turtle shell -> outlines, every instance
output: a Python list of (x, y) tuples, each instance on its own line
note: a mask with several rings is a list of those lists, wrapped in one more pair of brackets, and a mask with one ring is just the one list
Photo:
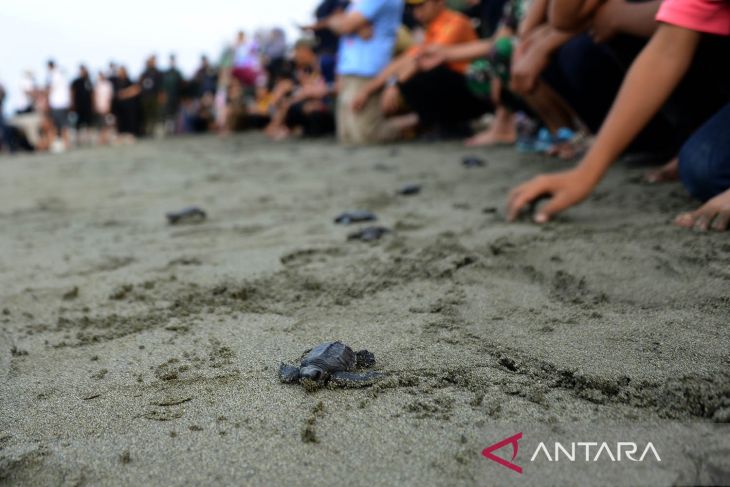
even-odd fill
[(315, 347), (304, 356), (301, 362), (301, 367), (318, 367), (323, 371), (329, 373), (353, 370), (357, 362), (357, 357), (355, 352), (348, 346), (338, 341), (336, 342), (326, 342)]

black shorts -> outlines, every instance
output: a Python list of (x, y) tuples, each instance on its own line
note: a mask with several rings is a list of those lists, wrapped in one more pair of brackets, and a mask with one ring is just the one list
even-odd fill
[(55, 127), (59, 131), (67, 127), (68, 125), (68, 109), (51, 109), (50, 114)]
[(88, 128), (93, 126), (94, 118), (93, 113), (91, 109), (82, 109), (76, 111), (76, 128), (79, 129), (83, 127), (87, 127)]

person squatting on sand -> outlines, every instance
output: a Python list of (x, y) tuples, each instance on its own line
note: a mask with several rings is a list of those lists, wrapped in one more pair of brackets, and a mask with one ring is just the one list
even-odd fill
[[(677, 163), (679, 177), (693, 196), (706, 202), (699, 210), (679, 215), (675, 221), (678, 225), (703, 230), (709, 229), (726, 230), (730, 221), (730, 145), (727, 135), (730, 124), (730, 69), (727, 64), (716, 61), (727, 56), (730, 33), (730, 3), (707, 0), (665, 0), (659, 9), (656, 30), (629, 70), (616, 100), (592, 147), (573, 170), (538, 176), (512, 190), (509, 196), (508, 218), (513, 221), (526, 205), (543, 196), (549, 196), (550, 200), (535, 213), (534, 218), (537, 223), (547, 222), (558, 213), (584, 200), (601, 180), (606, 171), (682, 83), (693, 81), (692, 77), (713, 66), (713, 76), (701, 76), (704, 88), (699, 92), (695, 91), (695, 102), (703, 105), (704, 113), (695, 118), (699, 126), (681, 148)], [(592, 2), (584, 0), (563, 0), (550, 3), (549, 21), (558, 28), (573, 28), (584, 20), (575, 14), (584, 12)]]
[(476, 97), (468, 88), (464, 74), (469, 64), (460, 60), (427, 67), (418, 64), (419, 53), (431, 46), (449, 46), (462, 44), (477, 40), (477, 34), (466, 16), (447, 8), (445, 0), (407, 0), (407, 4), (412, 6), (414, 16), (425, 28), (423, 41), (419, 46), (414, 46), (391, 62), (381, 73), (359, 89), (351, 107), (354, 112), (361, 112), (375, 93), (380, 93), (380, 109), (384, 115), (389, 116), (404, 112), (412, 112), (404, 117), (401, 128), (418, 125), (428, 128), (438, 127), (445, 132), (458, 131), (460, 124), (479, 117), (492, 108), (488, 100)]
[(347, 144), (360, 144), (391, 141), (398, 138), (398, 128), (387, 123), (377, 99), (372, 99), (362, 105), (359, 110), (353, 110), (353, 104), (360, 91), (377, 77), (389, 64), (395, 47), (403, 13), (403, 2), (399, 0), (362, 0), (350, 5), (346, 11), (337, 13), (329, 17), (325, 23), (328, 28), (341, 36), (338, 53), (337, 72), (338, 93), (337, 106), (337, 134), (340, 141)]

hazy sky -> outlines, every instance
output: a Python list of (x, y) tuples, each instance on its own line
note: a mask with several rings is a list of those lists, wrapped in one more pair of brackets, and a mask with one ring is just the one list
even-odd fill
[(164, 69), (167, 65), (167, 56), (171, 51), (177, 54), (179, 66), (187, 75), (196, 67), (201, 53), (206, 53), (213, 59), (217, 59), (224, 43), (233, 39), (236, 31), (242, 29), (250, 32), (259, 27), (281, 26), (289, 32), (290, 42), (297, 33), (293, 23), (301, 23), (309, 20), (318, 0), (131, 0), (103, 2), (98, 0), (0, 0), (0, 81), (10, 93), (11, 99), (6, 102), (5, 112), (9, 112), (18, 103), (17, 94), (20, 77), (23, 70), (32, 68), (38, 80), (45, 80), (45, 61), (50, 57), (54, 57), (70, 79), (76, 74), (79, 63), (84, 62), (94, 71), (107, 65), (112, 59), (128, 66), (133, 75), (137, 75), (146, 56), (153, 52), (158, 54), (158, 64)]

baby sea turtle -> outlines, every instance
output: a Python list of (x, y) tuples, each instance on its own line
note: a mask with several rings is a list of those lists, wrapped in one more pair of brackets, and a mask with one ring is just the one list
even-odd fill
[(385, 234), (391, 232), (388, 228), (380, 226), (369, 226), (359, 230), (348, 235), (348, 240), (359, 240), (368, 242), (378, 240)]
[(169, 212), (165, 215), (170, 225), (185, 223), (197, 223), (203, 221), (207, 216), (205, 211), (198, 207), (189, 207), (175, 212)]
[(377, 219), (376, 215), (371, 212), (364, 210), (356, 210), (354, 211), (346, 212), (339, 215), (334, 219), (335, 223), (347, 225), (351, 223), (356, 223), (360, 222), (373, 221)]
[(414, 195), (420, 193), (422, 186), (418, 184), (406, 184), (399, 189), (398, 192), (399, 195), (405, 195), (403, 196)]
[(348, 346), (338, 341), (323, 343), (306, 352), (301, 359), (300, 368), (282, 363), (279, 369), (280, 380), (285, 383), (301, 382), (306, 388), (322, 386), (327, 384), (342, 387), (363, 387), (371, 385), (374, 381), (383, 376), (382, 373), (372, 371), (366, 372), (357, 372), (358, 369), (372, 367), (375, 363), (374, 355), (366, 350), (355, 352)]
[(486, 161), (483, 159), (473, 155), (468, 156), (464, 156), (462, 160), (462, 164), (466, 167), (470, 168), (475, 167), (483, 167), (486, 165)]

